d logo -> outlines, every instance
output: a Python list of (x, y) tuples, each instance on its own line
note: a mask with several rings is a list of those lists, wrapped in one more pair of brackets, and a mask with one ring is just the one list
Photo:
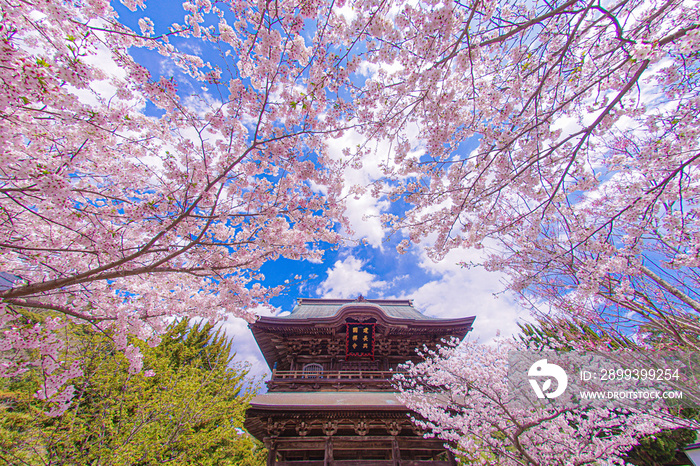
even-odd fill
[[(568, 378), (564, 370), (559, 366), (555, 364), (549, 364), (545, 358), (537, 361), (529, 368), (528, 377), (550, 377), (545, 380), (541, 387), (537, 380), (528, 379), (537, 397), (541, 399), (546, 398), (552, 399), (561, 395), (566, 389), (568, 382)], [(552, 377), (556, 380), (557, 384), (556, 390), (550, 393), (544, 393), (551, 388)]]

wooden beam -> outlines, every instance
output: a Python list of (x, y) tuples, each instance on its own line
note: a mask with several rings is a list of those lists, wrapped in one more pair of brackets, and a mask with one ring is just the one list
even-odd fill
[(292, 461), (282, 461), (278, 462), (276, 466), (323, 466), (324, 462), (320, 460), (294, 460)]
[(428, 460), (414, 460), (412, 461), (403, 461), (401, 466), (450, 466), (450, 463), (448, 461)]
[(277, 448), (275, 440), (273, 439), (274, 440), (266, 441), (266, 445), (265, 445), (268, 450), (268, 454), (267, 459), (266, 466), (275, 466), (276, 462), (276, 450)]
[[(332, 436), (333, 450), (352, 450), (356, 449), (369, 450), (389, 450), (393, 448), (394, 441), (400, 450), (427, 450), (444, 451), (443, 441), (438, 439), (427, 439), (419, 437), (385, 436), (366, 436)], [(278, 437), (274, 440), (277, 451), (325, 451), (326, 445), (326, 437), (310, 436), (305, 437)]]
[[(393, 460), (339, 460), (335, 462), (335, 466), (358, 466), (359, 463), (363, 466), (393, 466)], [(297, 460), (295, 461), (280, 461), (276, 463), (276, 466), (323, 466), (324, 462), (320, 460)], [(451, 466), (448, 461), (415, 460), (415, 461), (407, 460), (402, 462), (402, 466)]]
[(395, 437), (393, 440), (392, 438), (392, 453), (393, 465), (396, 466), (402, 466), (400, 451), (398, 443)]
[(324, 466), (334, 466), (333, 451), (333, 443), (331, 437), (327, 437), (326, 440), (324, 459)]
[(290, 437), (288, 438), (278, 438), (276, 446), (279, 451), (321, 451), (325, 450), (325, 439), (317, 437), (309, 437), (305, 438), (297, 437)]

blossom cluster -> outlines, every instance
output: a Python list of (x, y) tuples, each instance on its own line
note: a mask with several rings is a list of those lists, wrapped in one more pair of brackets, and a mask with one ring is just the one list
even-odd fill
[(625, 453), (635, 445), (642, 436), (655, 433), (665, 428), (679, 427), (668, 415), (663, 405), (643, 411), (617, 406), (595, 406), (573, 398), (564, 402), (551, 400), (530, 403), (522, 402), (508, 379), (509, 352), (524, 348), (513, 341), (501, 340), (495, 347), (468, 342), (456, 347), (456, 342), (424, 353), (425, 361), (407, 365), (405, 373), (395, 376), (394, 381), (401, 391), (399, 398), (418, 415), (413, 421), (429, 435), (445, 439), (454, 451), (473, 464), (521, 465), (526, 464), (546, 466), (580, 464), (623, 465)]
[[(339, 241), (339, 226), (344, 222), (341, 183), (342, 164), (327, 157), (326, 136), (351, 127), (351, 105), (336, 106), (324, 89), (331, 77), (337, 86), (351, 79), (334, 71), (349, 59), (339, 57), (335, 30), (323, 30), (339, 21), (330, 6), (308, 1), (286, 3), (268, 11), (257, 1), (237, 0), (213, 3), (205, 0), (184, 2), (181, 24), (158, 24), (140, 13), (146, 2), (123, 2), (135, 15), (138, 31), (125, 26), (109, 1), (69, 2), (51, 1), (14, 3), (3, 1), (0, 22), (0, 109), (1, 163), (0, 180), (0, 269), (19, 278), (12, 288), (0, 291), (3, 312), (0, 327), (3, 366), (0, 376), (11, 376), (31, 364), (43, 366), (44, 388), (36, 395), (52, 403), (51, 414), (60, 414), (71, 402), (70, 380), (80, 374), (60, 356), (71, 348), (57, 336), (59, 327), (72, 319), (108, 331), (129, 360), (132, 374), (142, 369), (141, 353), (131, 339), (140, 338), (155, 344), (166, 323), (175, 315), (217, 320), (232, 315), (253, 319), (252, 310), (280, 292), (281, 286), (267, 285), (259, 269), (265, 263), (281, 257), (319, 260), (324, 246)], [(134, 59), (133, 51), (153, 51), (166, 66), (156, 69)], [(215, 65), (189, 51), (200, 47), (221, 52)], [(298, 26), (317, 20), (318, 33), (310, 38)], [(214, 86), (216, 91), (194, 96), (186, 94), (193, 87)], [(15, 325), (31, 313), (30, 324)]]

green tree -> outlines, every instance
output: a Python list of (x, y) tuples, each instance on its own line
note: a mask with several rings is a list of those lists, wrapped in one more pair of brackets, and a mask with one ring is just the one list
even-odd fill
[[(663, 466), (667, 464), (685, 464), (690, 465), (689, 461), (683, 457), (679, 451), (696, 440), (696, 432), (688, 429), (674, 429), (672, 430), (665, 430), (654, 435), (644, 437), (640, 440), (639, 445), (635, 446), (628, 454), (626, 460), (631, 464), (639, 466)], [(687, 412), (683, 412), (687, 416), (691, 416), (695, 413)]]
[(82, 361), (83, 375), (76, 380), (74, 402), (62, 417), (50, 418), (43, 413), (44, 407), (31, 397), (41, 382), (41, 372), (34, 370), (10, 380), (0, 393), (3, 409), (0, 422), (0, 459), (11, 464), (79, 465), (150, 465), (161, 464), (184, 465), (264, 465), (265, 452), (262, 446), (242, 429), (245, 411), (252, 392), (246, 381), (247, 370), (232, 361), (231, 341), (219, 332), (212, 334), (212, 326), (183, 320), (169, 325), (159, 346), (150, 347), (137, 341), (143, 354), (143, 371), (135, 374), (129, 372), (130, 363), (108, 334), (102, 334), (86, 327), (74, 327), (66, 336), (70, 341), (71, 357)]

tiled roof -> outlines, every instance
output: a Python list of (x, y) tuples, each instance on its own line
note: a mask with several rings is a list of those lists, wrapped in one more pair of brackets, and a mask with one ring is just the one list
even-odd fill
[(438, 319), (426, 316), (414, 308), (411, 300), (374, 300), (364, 299), (360, 300), (340, 299), (316, 299), (300, 298), (296, 306), (289, 315), (279, 317), (293, 319), (311, 319), (327, 317), (332, 317), (343, 307), (349, 305), (368, 305), (381, 309), (387, 316), (401, 319), (422, 320), (438, 320)]

